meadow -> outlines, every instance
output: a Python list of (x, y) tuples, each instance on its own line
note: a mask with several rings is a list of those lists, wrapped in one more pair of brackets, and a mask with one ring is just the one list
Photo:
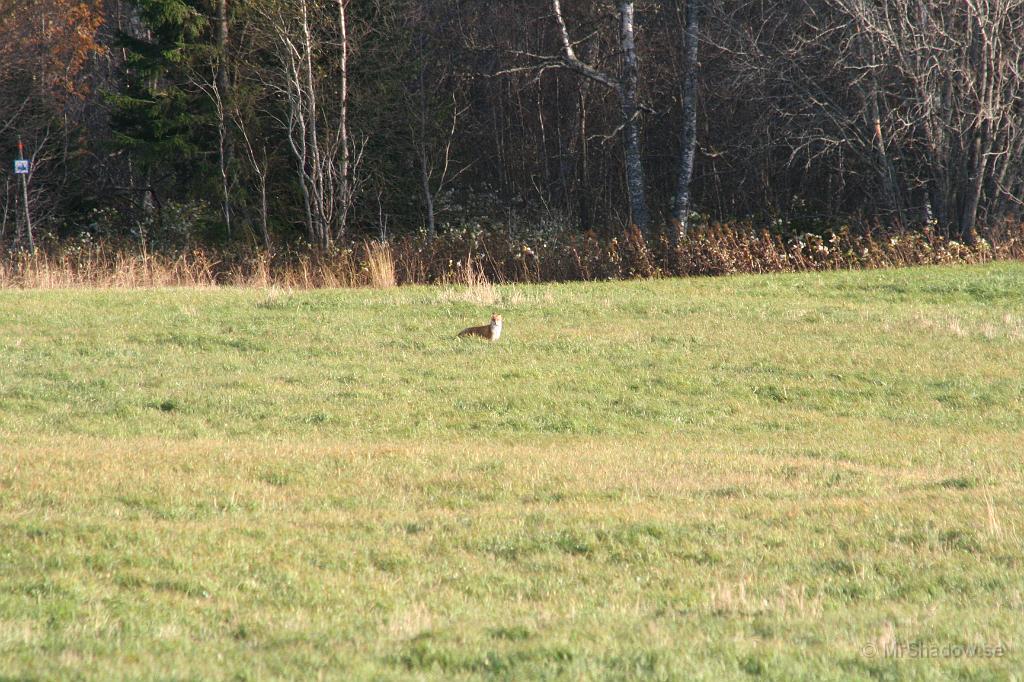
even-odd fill
[[(599, 283), (294, 291), (276, 288), (0, 290), (0, 679), (470, 679), (839, 680), (1022, 679), (1024, 653), (1024, 264), (1001, 264)], [(492, 311), (505, 315), (505, 334), (497, 344), (453, 338), (462, 327), (484, 323)]]

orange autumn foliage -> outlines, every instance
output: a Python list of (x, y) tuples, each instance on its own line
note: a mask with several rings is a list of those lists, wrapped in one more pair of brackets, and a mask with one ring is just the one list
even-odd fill
[(102, 0), (0, 0), (0, 63), (7, 74), (30, 73), (55, 95), (83, 94), (89, 86), (79, 81), (80, 74), (90, 58), (104, 50), (96, 38), (103, 21)]

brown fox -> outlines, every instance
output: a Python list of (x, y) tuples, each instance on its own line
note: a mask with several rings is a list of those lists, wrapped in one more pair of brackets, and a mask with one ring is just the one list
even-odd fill
[(459, 337), (468, 336), (478, 336), (489, 341), (497, 341), (501, 335), (503, 322), (502, 316), (497, 314), (492, 314), (490, 322), (488, 325), (467, 328), (458, 334)]

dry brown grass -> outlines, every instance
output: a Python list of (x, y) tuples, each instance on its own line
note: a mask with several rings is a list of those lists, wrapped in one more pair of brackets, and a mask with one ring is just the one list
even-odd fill
[(557, 281), (606, 280), (675, 276), (886, 268), (919, 265), (962, 263), (967, 264), (1024, 259), (1024, 226), (998, 231), (965, 244), (927, 232), (904, 234), (853, 234), (847, 230), (824, 237), (810, 234), (788, 238), (743, 226), (717, 225), (698, 230), (680, 247), (672, 247), (663, 238), (647, 239), (635, 229), (603, 239), (591, 233), (555, 235), (541, 243), (529, 243), (496, 234), (456, 234), (430, 239), (419, 236), (400, 237), (389, 242), (368, 241), (339, 247), (326, 252), (284, 251), (272, 257), (260, 252), (241, 253), (199, 249), (167, 254), (148, 252), (137, 247), (102, 243), (51, 245), (34, 253), (12, 252), (0, 256), (0, 288), (63, 289), (81, 287), (121, 288), (195, 286), (281, 287), (295, 289), (351, 287), (387, 288), (410, 284), (440, 284), (452, 289), (448, 296), (474, 302), (493, 303), (499, 300), (493, 284)]
[(83, 287), (124, 288), (179, 286), (213, 286), (219, 283), (218, 262), (205, 252), (197, 251), (172, 257), (97, 248), (87, 249), (38, 251), (34, 254), (20, 252), (0, 260), (0, 288), (62, 289)]
[(990, 339), (1005, 339), (1014, 342), (1024, 340), (1024, 319), (1009, 313), (980, 320), (967, 320), (951, 312), (931, 311), (927, 312), (919, 311), (914, 315), (914, 321), (917, 326), (934, 334), (949, 335), (962, 338), (972, 336)]
[(366, 242), (364, 249), (364, 260), (368, 278), (367, 282), (370, 287), (380, 289), (391, 288), (397, 285), (395, 261), (389, 244), (385, 242), (374, 242)]
[(443, 302), (461, 301), (481, 305), (496, 305), (502, 302), (502, 295), (486, 276), (481, 268), (471, 259), (467, 259), (465, 265), (443, 281), (443, 288), (439, 295), (439, 300)]

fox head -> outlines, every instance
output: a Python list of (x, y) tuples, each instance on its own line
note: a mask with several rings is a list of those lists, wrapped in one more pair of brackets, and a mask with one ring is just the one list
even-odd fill
[(492, 314), (491, 321), (491, 325), (493, 326), (497, 325), (501, 325), (503, 320), (502, 316), (497, 314)]

